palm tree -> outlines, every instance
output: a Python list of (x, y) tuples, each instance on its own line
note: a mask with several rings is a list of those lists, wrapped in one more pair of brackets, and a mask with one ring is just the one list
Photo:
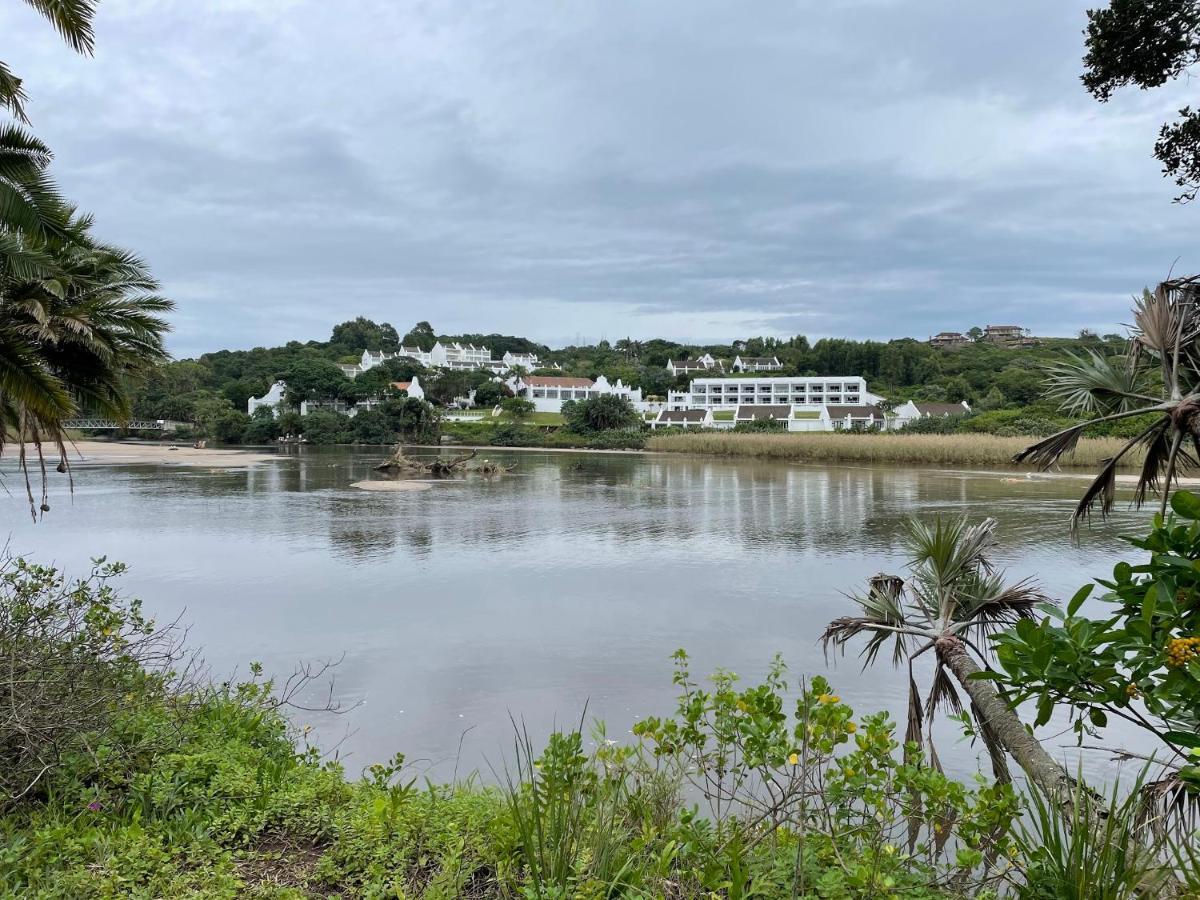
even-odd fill
[[(35, 213), (47, 213), (46, 224), (20, 214), (0, 220), (0, 455), (15, 440), (32, 512), (48, 510), (44, 445), (59, 452), (59, 471), (69, 471), (64, 421), (74, 416), (94, 414), (124, 420), (130, 417), (128, 382), (167, 357), (161, 340), (169, 325), (160, 316), (172, 308), (171, 302), (155, 294), (158, 287), (142, 261), (127, 252), (95, 241), (90, 235), (91, 219), (74, 215), (46, 183), (47, 194), (54, 202), (27, 204)], [(26, 445), (33, 449), (41, 475), (41, 503), (35, 503), (26, 456)]]
[[(69, 46), (77, 52), (90, 55), (94, 48), (94, 36), (92, 24), (98, 0), (26, 0), (26, 2), (46, 18)], [(24, 103), (28, 99), (23, 89), (22, 81), (0, 60), (0, 106), (8, 109), (11, 114), (21, 121), (28, 121), (24, 109)]]
[(1088, 426), (1140, 416), (1150, 417), (1148, 424), (1104, 464), (1074, 510), (1073, 527), (1098, 506), (1102, 517), (1113, 508), (1117, 468), (1122, 459), (1140, 445), (1146, 453), (1137, 483), (1133, 503), (1140, 508), (1148, 492), (1161, 494), (1160, 513), (1165, 514), (1168, 495), (1181, 468), (1196, 464), (1200, 452), (1200, 275), (1166, 281), (1134, 302), (1134, 323), (1127, 354), (1106, 358), (1090, 352), (1049, 368), (1047, 395), (1070, 414), (1088, 416), (1085, 420), (1031, 445), (1013, 458), (1015, 462), (1030, 461), (1047, 470), (1074, 447)]
[[(989, 681), (978, 677), (987, 660), (976, 639), (1031, 616), (1036, 605), (1046, 599), (1030, 580), (1008, 585), (988, 557), (995, 544), (995, 520), (989, 519), (972, 526), (965, 519), (951, 522), (940, 520), (931, 525), (912, 521), (904, 538), (910, 557), (908, 577), (881, 574), (871, 578), (866, 595), (852, 597), (862, 614), (834, 619), (821, 637), (827, 652), (831, 646), (844, 650), (847, 643), (861, 635), (867, 639), (861, 654), (869, 666), (890, 641), (894, 665), (907, 663), (910, 687), (906, 741), (928, 747), (931, 763), (939, 765), (929, 734), (922, 735), (924, 724), (941, 707), (960, 712), (964, 705), (959, 690), (964, 691), (999, 780), (1010, 780), (1005, 753), (1013, 757), (1029, 777), (1048, 795), (1068, 804), (1077, 793), (1069, 774), (1041, 746)], [(923, 702), (913, 672), (913, 662), (931, 649), (935, 657), (934, 676)]]

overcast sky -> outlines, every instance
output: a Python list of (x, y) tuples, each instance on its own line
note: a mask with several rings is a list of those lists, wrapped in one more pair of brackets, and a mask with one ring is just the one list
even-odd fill
[(557, 344), (627, 336), (716, 341), (757, 334), (884, 338), (1014, 322), (1048, 335), (1118, 328), (1133, 293), (1169, 272), (1200, 270), (1199, 205), (1177, 205), (1150, 152), (1159, 124), (1190, 99), (1179, 87), (1125, 94), (1103, 106), (1079, 85), (1085, 2), (1034, 0), (981, 4), (950, 0), (567, 0), (445, 0), (102, 0), (95, 59), (77, 58), (24, 3), (0, 2), (0, 55), (26, 80), (34, 129), (56, 152), (55, 172), (67, 194), (97, 216), (99, 234), (142, 253), (178, 304), (171, 349), (178, 355), (326, 337), (333, 323), (361, 314), (405, 328), (425, 318), (440, 332), (504, 332)]

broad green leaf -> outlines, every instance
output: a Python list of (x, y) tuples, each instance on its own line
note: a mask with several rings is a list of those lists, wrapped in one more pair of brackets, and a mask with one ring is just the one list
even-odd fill
[(1170, 503), (1172, 509), (1175, 513), (1183, 518), (1195, 520), (1200, 518), (1200, 497), (1190, 491), (1178, 490), (1172, 495)]
[(1088, 596), (1091, 594), (1094, 584), (1087, 584), (1079, 589), (1068, 603), (1067, 608), (1067, 616), (1074, 616)]

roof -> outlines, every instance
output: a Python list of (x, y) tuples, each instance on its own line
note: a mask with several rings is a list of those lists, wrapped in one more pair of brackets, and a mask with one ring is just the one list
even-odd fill
[(679, 422), (694, 423), (703, 422), (709, 412), (704, 409), (687, 409), (683, 410), (661, 410), (656, 421), (663, 422)]
[(967, 337), (963, 333), (959, 332), (943, 331), (934, 336), (936, 338), (963, 338)]
[(391, 387), (392, 387), (398, 390), (408, 390), (411, 386), (411, 381), (400, 382), (391, 382)]
[(734, 416), (736, 420), (772, 419), (786, 420), (790, 418), (792, 410), (791, 405), (739, 405)]
[(1023, 330), (1022, 326), (1016, 325), (987, 325), (984, 331), (997, 330)]
[(929, 416), (941, 416), (964, 415), (970, 411), (960, 403), (956, 404), (952, 403), (938, 403), (914, 402), (914, 404), (921, 414)]
[(694, 368), (707, 369), (708, 365), (700, 360), (679, 360), (677, 361), (669, 360), (668, 364), (677, 368)]
[(749, 363), (758, 364), (778, 364), (778, 360), (777, 357), (752, 357), (744, 356), (739, 358), (743, 364)]
[(564, 376), (531, 376), (523, 376), (523, 381), (527, 386), (536, 387), (555, 387), (590, 388), (594, 386), (594, 382), (588, 378)]
[(831, 419), (843, 419), (847, 416), (854, 418), (866, 418), (883, 417), (883, 412), (878, 406), (870, 405), (828, 405), (827, 409)]

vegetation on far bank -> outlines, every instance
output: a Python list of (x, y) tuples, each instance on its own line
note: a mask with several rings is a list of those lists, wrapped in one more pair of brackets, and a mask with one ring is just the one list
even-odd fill
[[(702, 432), (674, 432), (649, 435), (645, 445), (647, 450), (703, 454), (719, 456), (818, 462), (825, 461), (1010, 466), (1014, 456), (1027, 447), (1027, 438), (976, 434), (840, 433), (764, 433), (758, 434), (708, 431)], [(1061, 461), (1062, 466), (1094, 467), (1110, 458), (1124, 443), (1117, 438), (1084, 438), (1070, 455)], [(1123, 462), (1132, 468), (1140, 464), (1141, 453), (1130, 453)]]

